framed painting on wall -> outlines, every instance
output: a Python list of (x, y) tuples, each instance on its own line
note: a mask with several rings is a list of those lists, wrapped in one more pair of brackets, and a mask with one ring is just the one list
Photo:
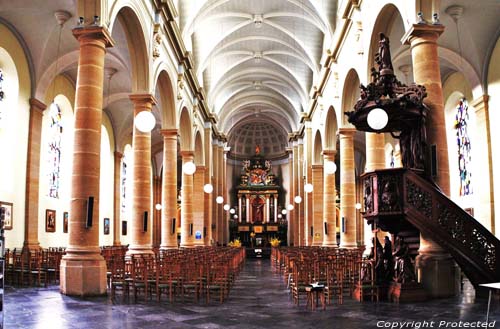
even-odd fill
[(47, 209), (46, 212), (46, 232), (55, 232), (56, 228), (56, 212), (55, 210)]
[(104, 235), (109, 235), (110, 233), (110, 219), (108, 218), (104, 218)]
[(63, 233), (68, 233), (69, 216), (69, 213), (68, 212), (64, 212), (63, 215)]
[(0, 207), (4, 209), (4, 229), (7, 230), (11, 230), (13, 226), (13, 203), (0, 201)]

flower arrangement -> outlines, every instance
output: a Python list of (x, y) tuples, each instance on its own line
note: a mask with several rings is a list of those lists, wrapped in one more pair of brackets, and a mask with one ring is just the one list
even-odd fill
[(236, 238), (238, 239), (232, 240), (234, 241), (229, 242), (228, 246), (233, 247), (241, 247), (241, 243), (240, 239)]
[(276, 247), (280, 246), (281, 240), (277, 239), (279, 238), (274, 238), (274, 237), (270, 239), (270, 243), (272, 247)]

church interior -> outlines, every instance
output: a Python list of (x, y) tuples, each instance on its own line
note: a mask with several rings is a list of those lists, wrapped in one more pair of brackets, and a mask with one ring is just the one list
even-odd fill
[[(492, 126), (500, 120), (500, 0), (117, 0), (0, 0), (0, 268), (0, 328), (143, 328), (394, 328), (394, 323), (406, 323), (406, 327), (493, 327), (500, 318), (500, 234), (495, 199), (500, 193), (500, 176), (493, 171), (500, 166), (500, 134)], [(61, 320), (50, 327), (56, 312)]]

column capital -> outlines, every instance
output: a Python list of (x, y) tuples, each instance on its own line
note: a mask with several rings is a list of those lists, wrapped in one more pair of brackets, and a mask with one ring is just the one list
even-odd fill
[(315, 164), (311, 165), (312, 170), (323, 170), (323, 165), (321, 164)]
[(422, 37), (426, 37), (430, 41), (436, 42), (438, 38), (444, 31), (445, 27), (442, 25), (417, 24), (416, 24), (413, 25), (406, 33), (401, 40), (402, 44), (411, 44), (414, 38)]
[(354, 128), (340, 128), (338, 129), (339, 135), (343, 135), (347, 136), (351, 135), (351, 136), (355, 134), (357, 130)]
[(182, 150), (179, 152), (183, 160), (186, 158), (192, 158), (190, 159), (194, 158), (194, 151), (190, 150)]
[(157, 104), (157, 101), (153, 95), (146, 93), (138, 93), (136, 94), (131, 94), (130, 93), (129, 98), (136, 106), (139, 105), (148, 105), (150, 104), (151, 106)]
[(115, 158), (121, 159), (123, 157), (123, 153), (116, 151), (114, 153)]
[(469, 105), (473, 107), (474, 107), (476, 113), (477, 112), (483, 110), (488, 103), (489, 99), (489, 95), (487, 95), (485, 94), (471, 101), (470, 101)]
[(170, 137), (175, 136), (176, 138), (178, 134), (178, 130), (176, 129), (160, 129), (160, 133), (165, 137)]
[(102, 26), (87, 26), (89, 27), (78, 28), (74, 28), (72, 31), (75, 38), (80, 42), (86, 40), (90, 41), (91, 40), (102, 40), (104, 43), (106, 48), (113, 47), (115, 43), (111, 36), (111, 34), (108, 29)]
[(39, 100), (35, 98), (30, 98), (29, 101), (31, 110), (42, 112), (47, 108), (47, 105)]
[(322, 154), (326, 160), (326, 158), (331, 158), (336, 156), (337, 152), (337, 150), (335, 149), (327, 149), (322, 151)]
[(207, 168), (203, 165), (196, 165), (196, 172), (204, 172), (206, 169)]

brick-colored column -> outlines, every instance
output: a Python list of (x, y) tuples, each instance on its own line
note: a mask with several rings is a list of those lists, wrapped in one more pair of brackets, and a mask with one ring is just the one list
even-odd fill
[(121, 162), (123, 157), (122, 153), (115, 151), (114, 154), (114, 188), (113, 211), (113, 246), (121, 246), (120, 235), (120, 230), (121, 226), (120, 222), (121, 218)]
[(222, 245), (224, 244), (224, 225), (225, 211), (222, 206), (227, 202), (227, 198), (223, 191), (225, 191), (224, 186), (224, 179), (223, 175), (224, 169), (223, 144), (224, 143), (220, 142), (217, 148), (217, 156), (218, 160), (217, 161), (218, 165), (217, 170), (217, 176), (218, 194), (224, 198), (224, 202), (221, 204), (217, 204), (218, 211), (217, 224), (216, 229), (219, 243)]
[[(323, 221), (327, 228), (327, 232), (323, 232), (323, 246), (329, 247), (333, 247), (337, 246), (336, 231), (336, 200), (335, 173), (330, 173), (324, 172), (324, 177), (323, 205)], [(323, 153), (325, 169), (327, 162), (331, 162), (335, 163), (336, 150), (324, 150)]]
[(161, 177), (155, 175), (153, 178), (153, 198), (152, 203), (153, 207), (152, 212), (153, 213), (152, 220), (152, 242), (153, 248), (159, 248), (161, 243), (161, 219), (162, 209), (159, 210), (155, 208), (157, 204), (161, 204), (162, 184)]
[(494, 234), (496, 230), (495, 224), (494, 207), (494, 195), (492, 163), (491, 140), (489, 113), (489, 95), (484, 95), (469, 103), (474, 108), (476, 120), (474, 130), (485, 132), (476, 134), (472, 142), (474, 146), (474, 165), (477, 172), (481, 174), (480, 188), (473, 186), (478, 206), (474, 210), (474, 217), (479, 221)]
[(30, 102), (29, 134), (28, 139), (27, 167), (26, 188), (25, 221), (24, 242), (23, 249), (34, 250), (40, 249), (38, 238), (38, 222), (39, 188), (40, 166), (41, 135), (42, 127), (43, 112), (46, 108), (45, 104), (36, 99), (32, 98)]
[[(298, 181), (299, 183), (298, 176), (299, 175), (298, 168), (299, 170), (298, 163), (299, 153), (298, 146), (298, 142), (294, 140), (293, 145), (293, 159), (292, 182), (293, 182), (289, 196), (288, 204), (294, 204), (294, 198), (298, 190)], [(286, 208), (287, 205), (285, 203), (285, 209), (287, 209), (287, 215), (288, 221), (293, 225), (294, 229), (294, 245), (298, 246), (302, 245), (302, 241), (303, 237), (302, 238), (303, 227), (299, 221), (300, 219), (295, 212), (291, 211)]]
[[(204, 224), (204, 217), (205, 203), (204, 205), (205, 198), (203, 189), (205, 178), (205, 166), (197, 165), (193, 180), (193, 194), (194, 200), (197, 200), (193, 204), (193, 224), (194, 244), (197, 246), (203, 246), (204, 244), (203, 230)], [(198, 231), (202, 234), (201, 239), (196, 239), (196, 233)]]
[[(101, 136), (103, 89), (105, 47), (113, 46), (113, 42), (109, 33), (106, 28), (98, 26), (83, 27), (73, 29), (73, 34), (78, 40), (80, 54), (78, 64), (75, 104), (73, 161), (72, 170), (72, 184), (69, 229), (69, 244), (61, 263), (60, 284), (60, 289), (63, 294), (80, 296), (101, 295), (106, 293), (106, 262), (100, 254), (99, 241), (99, 197)], [(86, 228), (87, 216), (87, 201), (90, 197), (94, 197), (92, 217), (93, 222), (91, 227)]]
[[(403, 38), (403, 43), (410, 44), (412, 58), (413, 70), (415, 82), (426, 86), (427, 97), (424, 101), (430, 108), (427, 118), (426, 127), (428, 145), (436, 144), (437, 152), (437, 173), (436, 182), (445, 195), (449, 195), (450, 188), (449, 181), (449, 167), (444, 108), (437, 40), (444, 30), (444, 26), (440, 25), (414, 24)], [(459, 271), (451, 256), (429, 237), (421, 234), (419, 253), (416, 259), (416, 263), (420, 281), (428, 293), (434, 297), (446, 297), (456, 295), (459, 289)]]
[(215, 244), (220, 243), (219, 233), (218, 224), (219, 226), (218, 220), (220, 213), (221, 209), (222, 209), (220, 205), (216, 203), (216, 197), (220, 196), (218, 170), (219, 165), (218, 150), (218, 143), (215, 139), (212, 146), (213, 166), (213, 185), (214, 191), (213, 189), (212, 212), (212, 220), (213, 228), (211, 227), (212, 234)]
[[(181, 208), (181, 247), (195, 247), (195, 242), (193, 216), (193, 203), (194, 199), (193, 188), (193, 175), (188, 175), (183, 172), (182, 175)], [(181, 151), (182, 161), (183, 166), (188, 162), (193, 162), (194, 157), (194, 153), (191, 151)]]
[[(295, 205), (295, 217), (298, 224), (299, 232), (299, 242), (304, 240), (305, 212), (305, 206), (304, 183), (304, 165), (305, 161), (304, 156), (304, 146), (303, 139), (299, 139), (298, 144), (298, 158), (297, 181), (296, 196), (301, 196), (303, 199), (301, 203)], [(292, 202), (296, 202), (293, 199)]]
[[(297, 246), (296, 241), (297, 243), (296, 236), (298, 227), (295, 222), (291, 222), (287, 213), (286, 217), (287, 221), (287, 241), (289, 246)], [(288, 155), (288, 159), (289, 175), (290, 176), (289, 183), (289, 190), (292, 191), (293, 189), (293, 148), (287, 148)], [(249, 207), (247, 206), (247, 213), (246, 217), (248, 223), (250, 219), (249, 215)], [(288, 198), (290, 203), (291, 199), (292, 201), (291, 191)], [(286, 206), (286, 199), (285, 201), (285, 208)], [(279, 211), (280, 215), (282, 210)], [(247, 199), (247, 203), (248, 205), (248, 197)]]
[(352, 128), (339, 128), (340, 142), (340, 172), (341, 220), (344, 219), (344, 232), (341, 231), (340, 247), (351, 248), (357, 247), (356, 234), (357, 227), (356, 224), (356, 213), (355, 204), (356, 200), (355, 177), (354, 144), (354, 135), (356, 130)]
[(446, 132), (443, 97), (437, 40), (444, 30), (444, 26), (440, 25), (414, 24), (402, 39), (405, 44), (410, 44), (412, 57), (413, 71), (415, 82), (426, 87), (427, 96), (424, 100), (425, 104), (429, 106), (430, 110), (428, 113), (426, 125), (427, 129), (427, 141), (428, 145), (437, 145), (437, 165), (438, 173), (436, 182), (445, 195), (449, 195), (449, 173), (448, 154)]
[[(153, 227), (153, 218), (151, 206), (152, 194), (151, 140), (151, 132), (142, 132), (135, 127), (135, 119), (140, 112), (145, 111), (151, 111), (152, 107), (156, 102), (153, 96), (149, 94), (135, 94), (129, 96), (134, 105), (134, 122), (132, 142), (133, 152), (132, 183), (132, 196), (131, 237), (129, 249), (126, 255), (153, 253), (152, 248), (152, 236), (151, 231)], [(144, 230), (145, 226), (145, 220), (147, 224), (146, 230)]]
[(366, 133), (366, 160), (365, 171), (370, 172), (379, 169), (385, 168), (385, 139), (383, 133)]
[[(310, 183), (312, 184), (312, 152), (313, 144), (312, 129), (312, 125), (311, 121), (306, 121), (305, 123), (304, 152), (303, 156), (305, 169), (305, 184)], [(310, 228), (313, 224), (313, 193), (306, 193), (305, 196), (305, 218), (303, 228), (303, 245), (311, 245), (312, 239), (310, 232)]]
[(311, 240), (311, 244), (308, 245), (317, 246), (321, 246), (323, 242), (323, 188), (324, 190), (323, 183), (323, 164), (316, 164), (312, 166), (312, 183), (314, 188), (312, 193), (313, 199), (313, 208), (312, 233), (309, 228), (309, 237)]
[[(223, 169), (222, 167), (223, 188), (224, 204), (231, 206), (231, 200), (228, 193), (227, 184), (227, 154), (231, 148), (222, 147)], [(230, 214), (229, 211), (223, 211), (222, 224), (223, 222), (223, 244), (227, 244), (229, 241), (229, 218)]]
[(163, 161), (162, 184), (162, 203), (161, 240), (160, 249), (164, 250), (166, 249), (177, 248), (177, 236), (175, 227), (173, 228), (174, 218), (177, 226), (180, 220), (177, 216), (177, 129), (164, 129), (160, 131), (163, 136)]
[[(213, 214), (213, 206), (214, 192), (210, 193), (204, 193), (204, 200), (205, 204), (204, 211), (204, 241), (206, 246), (210, 246), (213, 239), (212, 234), (212, 229), (211, 229)], [(212, 135), (211, 124), (206, 124), (204, 131), (205, 136), (204, 140), (205, 150), (205, 184), (212, 183), (213, 158), (212, 149)]]

